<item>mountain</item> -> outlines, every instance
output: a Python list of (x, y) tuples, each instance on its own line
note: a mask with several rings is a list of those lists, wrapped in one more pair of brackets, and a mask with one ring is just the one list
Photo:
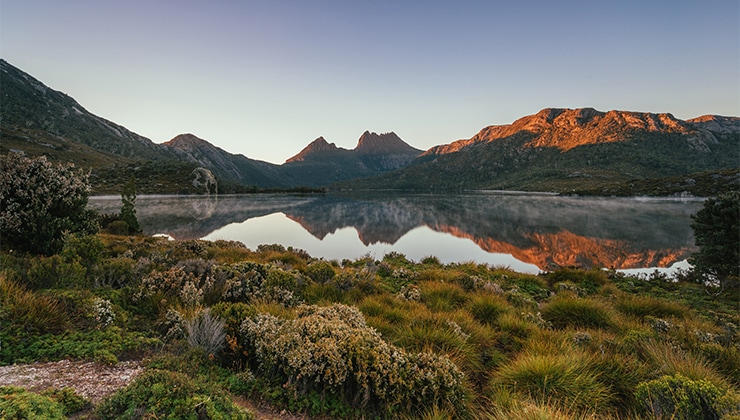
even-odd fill
[(322, 137), (317, 138), (296, 155), (288, 159), (281, 167), (282, 173), (296, 182), (300, 182), (304, 185), (312, 187), (323, 186), (333, 182), (372, 176), (400, 169), (406, 166), (422, 153), (422, 150), (416, 149), (406, 143), (393, 132), (381, 134), (373, 133), (366, 131), (361, 135), (355, 148), (350, 150), (338, 147), (333, 143), (329, 143)]
[(54, 137), (60, 143), (59, 147), (71, 147), (70, 142), (83, 145), (109, 156), (135, 159), (162, 159), (173, 158), (166, 151), (150, 140), (110, 121), (92, 114), (71, 97), (48, 87), (41, 82), (0, 58), (0, 76), (2, 80), (2, 88), (0, 92), (0, 114), (3, 133), (15, 133), (18, 140), (28, 137)]
[(373, 189), (407, 189), (440, 190), (477, 189), (527, 190), (571, 192), (587, 189), (609, 194), (601, 187), (619, 182), (680, 176), (699, 172), (738, 168), (740, 164), (740, 117), (705, 116), (686, 121), (677, 119), (670, 114), (643, 113), (622, 111), (601, 112), (590, 108), (576, 109), (544, 109), (536, 114), (524, 117), (511, 124), (488, 126), (471, 138), (434, 147), (426, 151), (407, 167), (390, 175), (336, 184), (336, 188)]
[(195, 163), (199, 166), (212, 170), (217, 177), (224, 180), (243, 185), (265, 188), (284, 188), (289, 186), (289, 182), (280, 173), (278, 165), (251, 159), (241, 155), (232, 154), (192, 134), (182, 134), (161, 145), (165, 148), (172, 151), (180, 160)]

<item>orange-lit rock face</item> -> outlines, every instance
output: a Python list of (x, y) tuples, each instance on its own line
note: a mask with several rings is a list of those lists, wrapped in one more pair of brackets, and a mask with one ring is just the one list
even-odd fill
[(617, 111), (601, 112), (591, 108), (571, 109), (558, 109), (546, 108), (536, 114), (521, 118), (509, 125), (494, 125), (485, 128), (470, 139), (461, 140), (445, 145), (437, 146), (427, 151), (423, 155), (439, 155), (453, 153), (480, 142), (489, 142), (525, 132), (535, 136), (525, 145), (529, 147), (552, 147), (565, 151), (584, 145), (629, 140), (631, 134), (638, 132), (657, 132), (702, 135), (695, 123), (711, 123), (711, 118), (698, 118), (689, 122), (678, 120), (670, 114), (663, 114)]
[(621, 241), (582, 237), (567, 231), (563, 231), (553, 234), (530, 233), (526, 236), (533, 242), (531, 246), (524, 248), (490, 238), (475, 237), (453, 226), (435, 226), (434, 229), (451, 234), (457, 237), (469, 239), (476, 243), (480, 248), (488, 252), (509, 254), (523, 262), (533, 264), (544, 270), (552, 269), (558, 267), (599, 267), (615, 269), (624, 269), (648, 267), (666, 267), (689, 256), (691, 252), (690, 248), (637, 250), (633, 249), (627, 244)]

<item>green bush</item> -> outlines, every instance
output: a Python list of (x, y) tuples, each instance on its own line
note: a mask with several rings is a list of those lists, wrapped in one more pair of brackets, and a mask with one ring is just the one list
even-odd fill
[(740, 400), (726, 391), (719, 388), (708, 380), (692, 380), (680, 374), (668, 375), (652, 381), (640, 383), (636, 389), (637, 400), (641, 402), (644, 412), (658, 419), (692, 420), (697, 419), (717, 420), (730, 413), (740, 414)]
[(608, 328), (613, 326), (612, 318), (614, 314), (603, 304), (594, 300), (571, 297), (557, 297), (542, 308), (541, 315), (544, 320), (551, 323), (553, 327), (558, 328), (574, 327), (579, 328)]
[(385, 342), (375, 330), (367, 326), (361, 313), (355, 308), (337, 304), (330, 307), (299, 306), (294, 320), (284, 320), (268, 314), (260, 314), (243, 322), (242, 331), (256, 358), (258, 369), (265, 375), (288, 385), (293, 392), (304, 395), (310, 391), (337, 393), (356, 406), (383, 411), (399, 407), (403, 410), (431, 405), (460, 406), (464, 399), (463, 375), (447, 357), (424, 353), (410, 354)]
[(76, 260), (68, 260), (59, 255), (54, 255), (47, 257), (40, 257), (32, 261), (31, 266), (28, 272), (27, 282), (29, 287), (34, 289), (51, 288), (75, 288), (87, 286), (87, 282), (86, 278), (87, 270)]
[(137, 377), (133, 382), (104, 401), (96, 410), (97, 415), (103, 418), (132, 419), (149, 418), (178, 419), (254, 419), (253, 415), (249, 412), (242, 410), (234, 404), (229, 395), (219, 388), (196, 381), (184, 374), (162, 370), (152, 369), (146, 371)]
[(3, 239), (3, 245), (18, 250), (47, 255), (55, 254), (63, 248), (65, 234), (72, 233), (92, 234), (98, 230), (94, 212), (86, 208), (90, 189), (87, 175), (83, 172), (73, 171), (73, 165), (57, 164), (47, 161), (46, 157), (26, 158), (14, 153), (0, 157), (0, 235)]
[(740, 276), (740, 216), (740, 191), (733, 191), (720, 195), (716, 199), (710, 198), (706, 200), (703, 207), (693, 217), (692, 228), (699, 251), (693, 254), (689, 260), (694, 266), (694, 270), (703, 275), (707, 275), (715, 278), (725, 285), (733, 278), (737, 281)]
[(320, 260), (309, 264), (306, 268), (306, 275), (314, 281), (318, 283), (325, 283), (331, 280), (335, 275), (334, 269), (330, 263), (326, 261)]
[(13, 420), (35, 419), (42, 420), (54, 420), (58, 419), (63, 420), (67, 418), (65, 415), (65, 406), (57, 402), (48, 396), (40, 395), (26, 390), (22, 388), (6, 386), (0, 386), (0, 413), (2, 419)]
[(71, 388), (64, 388), (60, 389), (49, 389), (41, 394), (50, 398), (63, 406), (63, 413), (66, 415), (70, 415), (81, 411), (87, 408), (91, 405), (91, 402), (78, 394)]

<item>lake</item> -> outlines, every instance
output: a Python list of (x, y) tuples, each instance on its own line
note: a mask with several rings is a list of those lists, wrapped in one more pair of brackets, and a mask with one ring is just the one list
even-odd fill
[[(427, 256), (435, 256), (443, 263), (472, 261), (497, 266), (505, 266), (520, 272), (535, 273), (561, 266), (600, 267), (623, 270), (668, 269), (687, 266), (685, 261), (695, 249), (690, 217), (701, 208), (704, 199), (566, 197), (541, 194), (477, 192), (465, 194), (427, 194), (367, 193), (312, 195), (266, 194), (225, 196), (138, 196), (136, 204), (137, 216), (145, 235), (165, 234), (177, 239), (237, 240), (254, 250), (260, 244), (280, 244), (306, 250), (310, 255), (331, 260), (354, 259), (369, 255), (377, 259), (392, 251), (400, 252), (416, 262)], [(89, 206), (104, 213), (117, 213), (121, 206), (120, 196), (90, 197)]]

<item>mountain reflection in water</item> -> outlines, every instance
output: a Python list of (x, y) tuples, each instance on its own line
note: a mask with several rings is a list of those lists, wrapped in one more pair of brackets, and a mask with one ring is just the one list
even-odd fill
[[(145, 234), (165, 233), (177, 239), (222, 239), (239, 240), (251, 247), (258, 245), (249, 242), (259, 236), (256, 221), (268, 229), (263, 235), (264, 243), (280, 243), (279, 231), (297, 223), (311, 235), (311, 240), (301, 239), (311, 256), (337, 260), (346, 257), (330, 249), (356, 249), (355, 259), (383, 244), (382, 251), (395, 250), (409, 254), (410, 249), (418, 248), (415, 253), (422, 256), (435, 255), (443, 262), (450, 262), (446, 255), (437, 255), (424, 249), (439, 249), (437, 242), (448, 242), (448, 249), (474, 243), (478, 249), (452, 259), (483, 262), (477, 253), (502, 254), (544, 270), (560, 266), (603, 267), (621, 269), (669, 266), (686, 258), (695, 250), (690, 216), (702, 206), (702, 200), (619, 198), (582, 198), (541, 195), (481, 193), (442, 195), (372, 193), (368, 194), (330, 194), (325, 196), (273, 195), (219, 196), (202, 197), (186, 196), (139, 196), (136, 204), (137, 216)], [(120, 197), (92, 197), (89, 205), (105, 213), (114, 213), (120, 210)], [(340, 241), (332, 247), (325, 243), (321, 247), (312, 245), (328, 241)], [(288, 238), (297, 238), (306, 233), (292, 232)], [(346, 235), (345, 228), (356, 230), (356, 235)], [(282, 245), (300, 247), (295, 242)], [(275, 233), (275, 240), (269, 237), (271, 231)], [(281, 214), (285, 217), (263, 217)], [(417, 237), (414, 244), (405, 243)], [(350, 246), (352, 240), (361, 242)]]

